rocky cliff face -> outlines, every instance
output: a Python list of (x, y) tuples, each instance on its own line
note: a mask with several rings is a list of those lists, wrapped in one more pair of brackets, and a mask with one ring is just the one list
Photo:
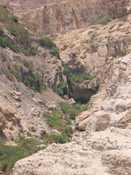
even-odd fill
[[(94, 74), (93, 71), (89, 71), (85, 66), (81, 64), (80, 60), (73, 61), (65, 63), (60, 57), (59, 50), (55, 43), (48, 37), (40, 38), (35, 37), (20, 23), (16, 17), (12, 15), (8, 9), (4, 6), (0, 6), (0, 68), (1, 90), (0, 95), (1, 101), (0, 105), (1, 109), (1, 114), (0, 116), (1, 120), (0, 125), (2, 126), (0, 131), (1, 135), (0, 135), (5, 141), (9, 141), (14, 140), (20, 135), (27, 136), (34, 136), (40, 138), (46, 133), (54, 130), (47, 123), (49, 114), (60, 106), (60, 103), (75, 103), (81, 101), (85, 103), (89, 100), (92, 95), (97, 92), (99, 85), (97, 78)], [(79, 88), (82, 93), (77, 93)], [(4, 107), (6, 103), (8, 107)], [(60, 113), (59, 115), (65, 115)]]
[(35, 32), (39, 34), (49, 34), (54, 35), (58, 33), (62, 33), (75, 29), (77, 29), (85, 27), (93, 23), (105, 23), (109, 21), (113, 18), (124, 16), (122, 15), (125, 14), (127, 10), (126, 8), (128, 3), (128, 0), (122, 1), (122, 3), (115, 0), (114, 5), (112, 5), (112, 0), (111, 2), (107, 0), (106, 4), (103, 0), (96, 1), (96, 0), (91, 1), (87, 0), (63, 0), (61, 1), (57, 0), (51, 1), (47, 0), (47, 1), (43, 0), (39, 1), (34, 0), (33, 2), (30, 0), (24, 1), (24, 2), (20, 0), (19, 1), (15, 0), (13, 1), (9, 1), (8, 5), (9, 5), (10, 9), (11, 7), (17, 15), (19, 15), (22, 20), (28, 27), (30, 29)]
[[(32, 57), (28, 58), (27, 62), (27, 57), (23, 55), (17, 54), (9, 50), (1, 49), (0, 52), (0, 69), (1, 73), (0, 77), (1, 81), (1, 90), (0, 95), (1, 103), (0, 101), (1, 115), (1, 131), (4, 138), (9, 141), (13, 140), (21, 134), (28, 135), (37, 135), (37, 137), (41, 137), (43, 133), (48, 132), (49, 128), (45, 121), (44, 116), (48, 111), (49, 109), (63, 101), (61, 98), (50, 89), (45, 90), (42, 95), (38, 91), (33, 91), (33, 89), (26, 86), (22, 82), (20, 83), (22, 77), (20, 76), (25, 75), (24, 78), (27, 81), (31, 81), (30, 78), (35, 78), (31, 72), (31, 68), (34, 72), (39, 68), (36, 74), (39, 77), (41, 73), (45, 76), (42, 81), (48, 84), (50, 88), (53, 86), (55, 86), (54, 81), (56, 81), (56, 75), (61, 74), (59, 71), (60, 61), (57, 65), (57, 60), (55, 60), (55, 65), (53, 62), (53, 58), (47, 67), (47, 57), (40, 56)], [(54, 69), (49, 76), (48, 69)], [(43, 58), (45, 61), (43, 62)], [(36, 59), (36, 63), (34, 62)], [(45, 69), (42, 68), (45, 67)]]
[[(0, 111), (0, 170), (8, 172), (12, 167), (16, 161), (41, 149), (41, 151), (16, 163), (13, 169), (10, 173), (14, 175), (62, 175), (124, 175), (131, 174), (130, 161), (131, 129), (130, 125), (131, 121), (131, 53), (131, 15), (126, 13), (130, 13), (130, 7), (125, 0), (99, 0), (99, 2), (95, 0), (91, 2), (87, 0), (66, 0), (62, 1), (56, 0), (52, 1), (46, 0), (33, 1), (29, 0), (11, 0), (3, 1), (0, 2), (5, 6), (0, 6)], [(47, 36), (41, 37), (42, 33), (46, 34), (55, 35), (54, 42)], [(8, 9), (13, 10), (17, 14), (19, 18), (13, 15)], [(25, 23), (28, 29), (21, 24)], [(58, 144), (50, 144), (54, 142)], [(9, 6), (6, 9), (5, 5)], [(32, 33), (35, 32), (35, 37)]]
[[(97, 95), (91, 99), (92, 107), (90, 110), (82, 113), (77, 117), (76, 126), (79, 130), (84, 130), (84, 132), (75, 132), (71, 142), (64, 145), (58, 145), (54, 144), (50, 146), (45, 150), (41, 151), (34, 155), (18, 162), (16, 164), (14, 168), (13, 175), (23, 175), (30, 174), (41, 175), (45, 174), (54, 175), (62, 174), (71, 175), (81, 175), (85, 174), (92, 175), (125, 175), (131, 173), (130, 164), (130, 144), (131, 146), (130, 137), (130, 109), (131, 101), (130, 90), (131, 85), (130, 81), (131, 67), (131, 55), (129, 54), (130, 50), (130, 24), (128, 21), (123, 23), (114, 21), (105, 27), (94, 28), (90, 28), (82, 33), (76, 32), (78, 34), (76, 35), (71, 34), (72, 38), (65, 36), (64, 39), (59, 41), (64, 43), (63, 48), (65, 48), (65, 42), (66, 44), (66, 49), (63, 49), (63, 54), (66, 58), (70, 50), (76, 53), (76, 55), (82, 54), (81, 59), (86, 62), (90, 63), (90, 56), (96, 60), (91, 62), (93, 63), (88, 65), (89, 67), (100, 73), (96, 74), (101, 77), (101, 85)], [(89, 53), (89, 44), (86, 43), (90, 33), (94, 33), (94, 30), (100, 34), (96, 34), (95, 42), (99, 38), (98, 46), (93, 52)], [(124, 40), (128, 43), (125, 51), (126, 44), (121, 43), (126, 36), (129, 38)], [(107, 40), (106, 39), (108, 34), (112, 38)], [(113, 42), (117, 43), (117, 40), (119, 44), (114, 46)], [(84, 56), (88, 51), (88, 56)], [(66, 41), (72, 42), (70, 44)], [(103, 60), (103, 65), (101, 65)], [(80, 49), (84, 48), (84, 50)]]

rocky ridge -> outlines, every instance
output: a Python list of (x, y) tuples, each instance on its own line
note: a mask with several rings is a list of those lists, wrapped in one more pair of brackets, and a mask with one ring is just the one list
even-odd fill
[[(130, 79), (131, 69), (131, 57), (130, 53), (131, 47), (131, 30), (130, 15), (126, 16), (130, 11), (130, 7), (124, 4), (118, 11), (116, 4), (115, 14), (113, 8), (109, 6), (111, 1), (106, 1), (108, 5), (105, 11), (101, 10), (103, 6), (99, 6), (94, 0), (90, 5), (89, 1), (62, 1), (61, 3), (42, 0), (38, 2), (38, 7), (34, 6), (35, 0), (31, 3), (27, 0), (24, 2), (15, 0), (13, 1), (7, 1), (8, 8), (13, 8), (21, 20), (9, 13), (5, 6), (0, 7), (0, 46), (0, 78), (1, 82), (0, 87), (0, 139), (3, 144), (4, 140), (4, 148), (0, 146), (0, 169), (7, 172), (12, 166), (12, 155), (4, 161), (2, 155), (5, 157), (6, 149), (8, 154), (8, 144), (14, 144), (11, 148), (11, 154), (12, 150), (17, 149), (15, 139), (19, 137), (23, 141), (21, 136), (28, 138), (38, 138), (41, 142), (48, 133), (54, 133), (58, 136), (64, 136), (64, 141), (62, 137), (57, 137), (56, 143), (64, 143), (70, 140), (65, 137), (65, 132), (72, 134), (72, 130), (74, 131), (71, 142), (63, 145), (57, 144), (53, 144), (41, 151), (16, 163), (11, 174), (16, 175), (41, 175), (45, 174), (52, 175), (60, 174), (71, 175), (102, 175), (124, 175), (131, 174), (130, 163), (130, 127), (131, 97), (130, 93), (131, 85)], [(65, 105), (64, 112), (58, 111), (61, 103), (72, 104), (76, 104), (77, 102), (88, 103), (88, 111), (83, 112), (77, 116), (75, 128), (72, 127), (71, 130), (62, 130), (65, 123), (58, 123), (66, 120), (72, 124), (75, 122), (70, 119), (71, 115), (65, 115), (66, 112), (71, 112)], [(38, 34), (45, 33), (56, 35), (55, 44), (47, 37), (41, 38), (33, 35), (33, 33), (22, 27), (22, 19), (30, 30), (34, 31)], [(92, 12), (95, 18), (91, 19), (94, 23), (100, 23), (97, 25), (92, 25), (88, 27)], [(34, 153), (47, 145), (39, 143)], [(33, 148), (35, 142), (31, 143), (31, 147), (27, 147), (22, 154), (26, 151)], [(57, 122), (52, 124), (52, 116), (48, 115), (54, 112), (53, 117)], [(13, 163), (26, 156), (19, 156)], [(28, 5), (32, 9), (28, 11), (26, 7)], [(96, 18), (98, 13), (100, 14), (99, 18)], [(101, 18), (104, 14), (106, 18)], [(25, 154), (28, 156), (33, 153)], [(9, 161), (11, 157), (11, 166)], [(115, 2), (120, 5), (117, 0)], [(60, 35), (57, 33), (65, 33)], [(18, 7), (18, 12), (15, 8)], [(127, 1), (120, 1), (124, 3)], [(19, 31), (17, 37), (17, 30)], [(18, 35), (21, 34), (22, 38)]]
[[(56, 108), (54, 107), (64, 100), (56, 94), (50, 89), (46, 90), (41, 96), (39, 92), (35, 92), (30, 88), (25, 86), (22, 82), (20, 84), (20, 76), (18, 80), (15, 75), (18, 75), (19, 68), (22, 69), (28, 74), (30, 70), (30, 65), (35, 72), (39, 65), (39, 73), (42, 74), (43, 67), (41, 63), (43, 62), (43, 56), (30, 57), (26, 63), (27, 58), (26, 56), (15, 53), (7, 49), (1, 49), (0, 51), (1, 61), (0, 59), (1, 69), (1, 73), (0, 77), (1, 81), (0, 104), (2, 119), (0, 122), (2, 127), (1, 131), (4, 137), (8, 140), (14, 140), (20, 133), (26, 135), (30, 135), (31, 133), (40, 137), (43, 134), (49, 130), (49, 128), (45, 121), (44, 116), (51, 108)], [(54, 66), (53, 59), (50, 63), (46, 63), (47, 61), (45, 57), (45, 61), (44, 65), (46, 68), (47, 64), (51, 70), (53, 66), (54, 73), (52, 72), (50, 77), (48, 70), (45, 68), (43, 73), (45, 76), (43, 81), (49, 85), (50, 87), (54, 86), (54, 80), (59, 71), (58, 66), (59, 68), (59, 63)], [(23, 64), (27, 64), (27, 67)], [(36, 67), (32, 64), (37, 65)], [(40, 70), (40, 65), (42, 66)], [(36, 59), (36, 63), (34, 62)], [(48, 77), (50, 80), (49, 82)], [(33, 59), (33, 64), (32, 63)]]
[[(113, 21), (106, 26), (94, 26), (84, 31), (75, 31), (67, 36), (61, 37), (56, 41), (60, 44), (62, 57), (65, 62), (70, 60), (70, 53), (71, 53), (82, 60), (84, 65), (88, 63), (88, 70), (91, 69), (97, 72), (97, 76), (101, 78), (99, 91), (98, 91), (97, 95), (93, 96), (90, 102), (91, 107), (90, 110), (84, 112), (79, 115), (76, 120), (76, 128), (85, 132), (75, 132), (71, 142), (63, 145), (52, 144), (48, 148), (33, 155), (17, 162), (13, 170), (13, 175), (24, 175), (29, 174), (41, 175), (45, 174), (52, 175), (60, 174), (71, 175), (96, 175), (126, 175), (131, 173), (130, 164), (130, 144), (131, 146), (130, 137), (130, 119), (131, 97), (130, 93), (131, 85), (130, 79), (131, 69), (130, 41), (130, 17), (129, 15), (127, 22)], [(91, 43), (87, 44), (88, 38), (90, 39), (90, 33), (95, 35), (95, 43), (93, 43), (93, 47), (89, 48)], [(95, 59), (94, 62), (90, 58)]]
[(112, 4), (112, 0), (111, 2), (107, 0), (105, 4), (102, 0), (97, 1), (95, 0), (61, 0), (63, 1), (57, 0), (52, 1), (48, 0), (47, 1), (43, 0), (38, 0), (40, 1), (33, 0), (33, 2), (29, 0), (24, 1), (24, 2), (20, 0), (13, 0), (15, 1), (8, 0), (8, 5), (12, 10), (13, 8), (14, 13), (18, 15), (22, 21), (30, 30), (39, 35), (42, 34), (46, 34), (55, 35), (59, 33), (64, 33), (72, 30), (81, 28), (89, 26), (91, 24), (103, 23), (104, 24), (110, 21), (115, 18), (121, 17), (127, 13), (128, 13), (129, 9), (127, 11), (127, 7), (129, 7), (128, 1), (128, 0), (121, 1), (119, 2), (115, 0), (115, 8)]
[[(89, 72), (79, 61), (76, 61), (75, 64), (70, 62), (66, 64), (60, 57), (59, 50), (56, 44), (48, 37), (37, 37), (32, 35), (19, 21), (16, 16), (11, 13), (8, 8), (4, 6), (0, 6), (0, 74), (1, 86), (0, 96), (1, 100), (0, 101), (1, 114), (0, 116), (1, 120), (0, 124), (2, 127), (0, 131), (1, 135), (0, 136), (4, 141), (13, 141), (21, 135), (27, 137), (35, 137), (42, 138), (45, 134), (49, 133), (54, 130), (47, 123), (50, 113), (58, 109), (61, 103), (76, 104), (76, 101), (83, 98), (86, 103), (90, 98), (97, 90), (99, 86), (98, 81), (96, 77), (90, 78), (93, 74), (93, 72)], [(76, 100), (74, 97), (78, 88), (84, 93), (82, 95), (78, 94)], [(84, 97), (84, 94), (89, 91), (88, 95)], [(8, 106), (4, 107), (6, 103)], [(67, 71), (65, 67), (65, 66), (67, 66)]]

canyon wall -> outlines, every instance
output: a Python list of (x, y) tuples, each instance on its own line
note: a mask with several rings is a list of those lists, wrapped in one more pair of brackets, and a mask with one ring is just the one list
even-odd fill
[(105, 1), (101, 0), (95, 1), (97, 0), (88, 1), (90, 0), (65, 0), (61, 1), (57, 0), (49, 1), (51, 0), (40, 0), (36, 2), (36, 0), (31, 1), (29, 0), (24, 1), (18, 0), (9, 0), (8, 3), (9, 7), (17, 14), (26, 25), (26, 26), (34, 32), (38, 33), (39, 34), (49, 34), (64, 33), (71, 30), (76, 29), (82, 28), (87, 26), (90, 24), (104, 23), (108, 22), (113, 18), (124, 16), (122, 15), (126, 13), (126, 9), (128, 2), (128, 0), (124, 0), (118, 1), (119, 0), (111, 1), (107, 0)]

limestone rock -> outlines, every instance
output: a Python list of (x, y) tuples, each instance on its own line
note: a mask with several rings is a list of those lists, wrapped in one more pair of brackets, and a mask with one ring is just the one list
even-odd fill
[(122, 151), (117, 150), (105, 152), (102, 157), (102, 160), (104, 164), (108, 166), (109, 171), (111, 174), (122, 175), (126, 175), (131, 173), (131, 169), (130, 165), (131, 167), (130, 151), (131, 150), (126, 149), (128, 150), (120, 150)]
[[(129, 10), (127, 10), (128, 4), (126, 4), (126, 0), (122, 2), (123, 2), (121, 7), (121, 2), (116, 1), (115, 0), (114, 4), (116, 8), (113, 8), (111, 3), (113, 3), (114, 2), (107, 1), (107, 3), (102, 3), (104, 2), (100, 0), (98, 4), (96, 0), (91, 1), (89, 0), (39, 0), (33, 0), (33, 2), (29, 0), (24, 1), (20, 0), (8, 0), (8, 6), (17, 14), (28, 27), (30, 29), (35, 32), (39, 34), (43, 33), (50, 34), (63, 33), (69, 31), (73, 29), (78, 29), (83, 27), (87, 27), (90, 23), (102, 23), (103, 18), (98, 17), (98, 13), (100, 17), (101, 16), (104, 15), (107, 19), (107, 21), (109, 17), (113, 18), (120, 17), (124, 14), (124, 15), (128, 12), (129, 14)], [(114, 13), (115, 10), (115, 15)]]
[[(112, 67), (112, 76), (108, 80), (108, 84), (103, 88), (113, 90), (113, 94), (107, 93), (105, 99), (99, 104), (97, 103), (98, 107), (94, 106), (94, 110), (90, 108), (90, 111), (81, 113), (77, 120), (77, 126), (81, 129), (86, 131), (82, 132), (75, 132), (71, 142), (63, 145), (51, 145), (46, 149), (33, 155), (32, 156), (17, 162), (13, 170), (13, 175), (25, 175), (30, 174), (42, 175), (47, 174), (52, 175), (52, 173), (55, 175), (61, 174), (72, 175), (102, 175), (126, 175), (131, 173), (131, 167), (130, 169), (131, 161), (130, 155), (131, 147), (131, 128), (129, 127), (120, 128), (118, 124), (122, 121), (126, 123), (126, 126), (130, 124), (130, 112), (131, 86), (130, 78), (131, 70), (131, 56), (130, 54), (124, 57), (119, 58), (113, 62)], [(125, 69), (120, 69), (126, 64)], [(100, 100), (96, 98), (96, 100)], [(115, 84), (115, 90), (114, 87)]]

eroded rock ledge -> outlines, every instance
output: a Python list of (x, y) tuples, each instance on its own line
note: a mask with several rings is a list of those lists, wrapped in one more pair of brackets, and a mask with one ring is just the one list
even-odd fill
[(13, 175), (33, 175), (42, 175), (46, 174), (51, 175), (59, 175), (63, 174), (68, 175), (96, 175), (124, 175), (131, 174), (130, 164), (131, 134), (130, 122), (131, 96), (131, 54), (126, 53), (128, 54), (125, 56), (108, 57), (108, 67), (105, 66), (103, 72), (109, 72), (105, 76), (105, 80), (100, 89), (97, 95), (92, 99), (94, 104), (90, 111), (83, 112), (77, 119), (76, 123), (79, 130), (84, 130), (84, 132), (75, 132), (71, 142), (64, 145), (58, 145), (54, 144), (50, 146), (46, 149), (35, 154), (23, 160), (17, 162), (13, 170)]

